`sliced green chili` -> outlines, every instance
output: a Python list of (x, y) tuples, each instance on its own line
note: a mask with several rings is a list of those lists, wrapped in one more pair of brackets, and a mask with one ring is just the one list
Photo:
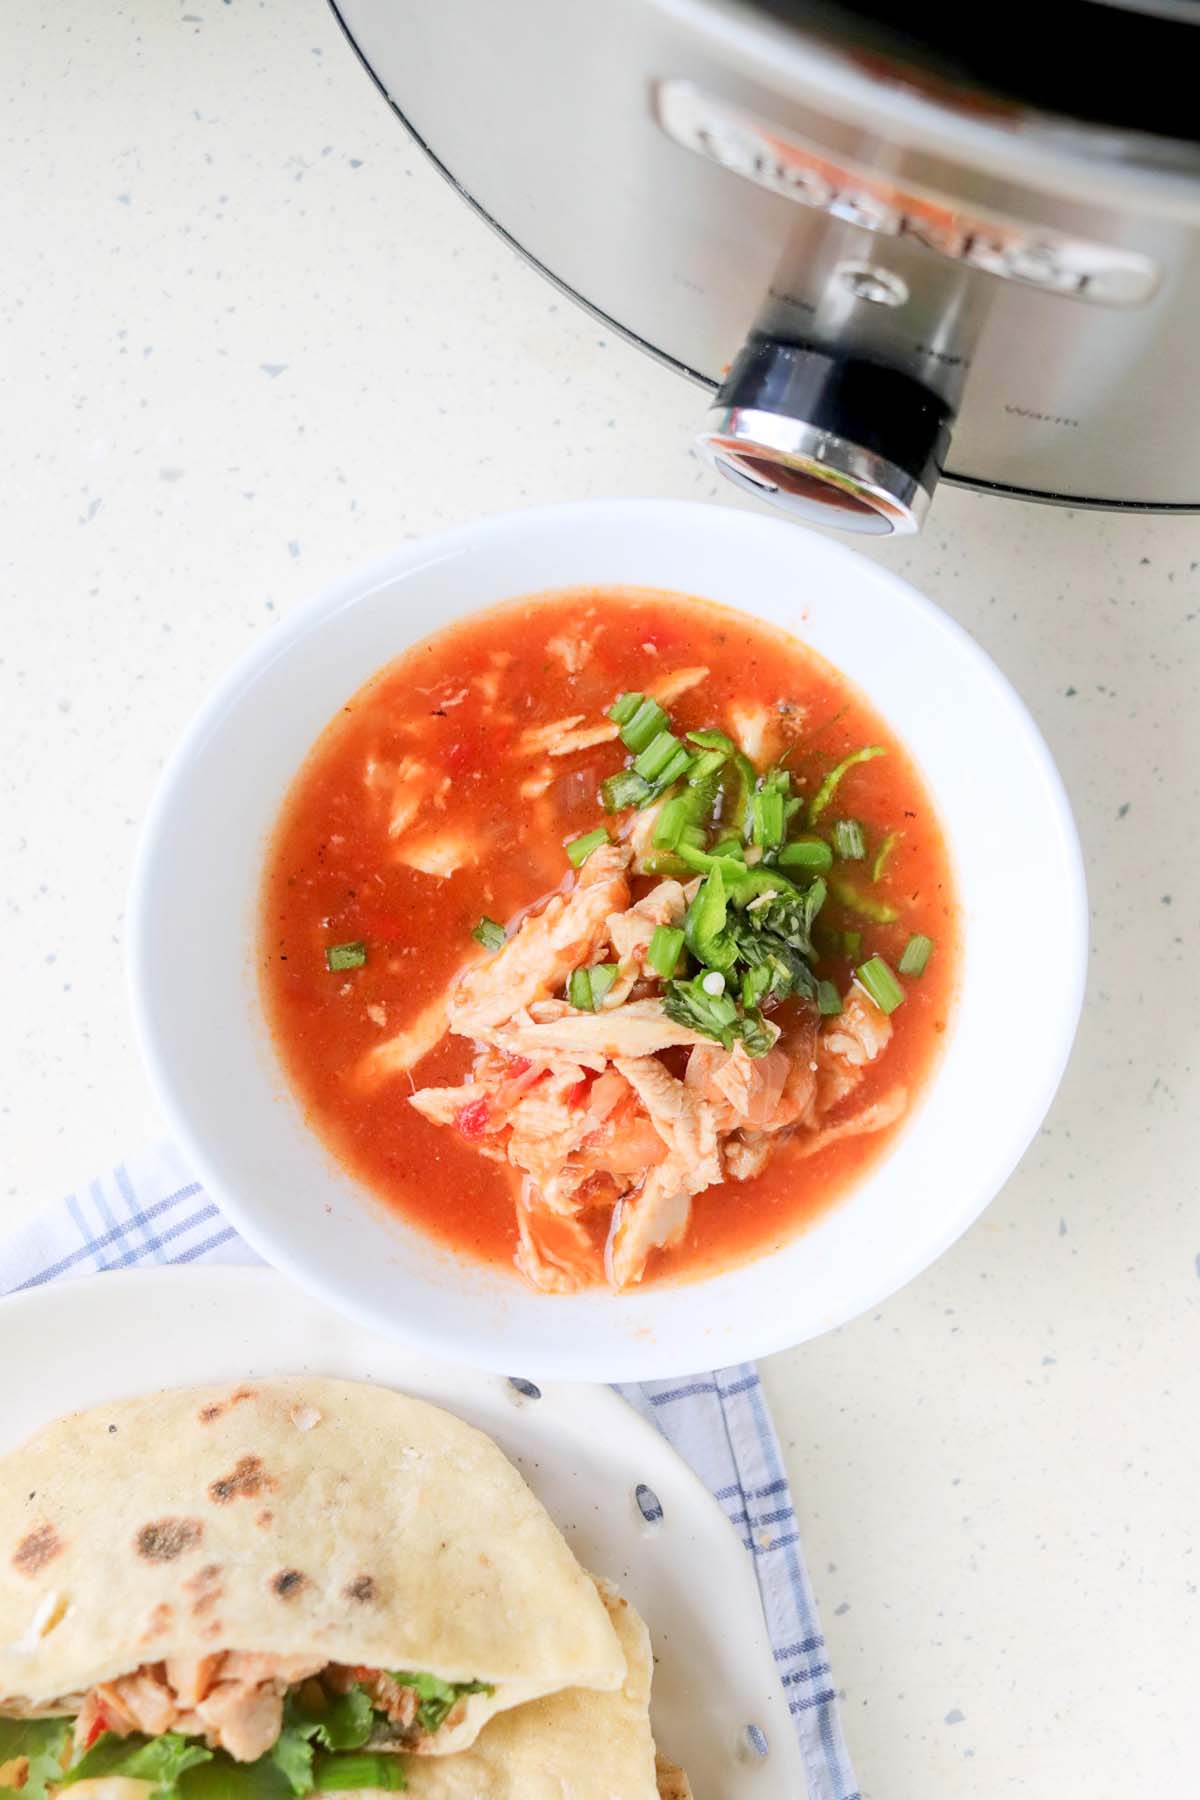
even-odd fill
[(810, 823), (816, 823), (828, 806), (844, 776), (851, 768), (886, 754), (883, 746), (866, 746), (848, 756), (826, 775), (813, 798), (809, 810)]

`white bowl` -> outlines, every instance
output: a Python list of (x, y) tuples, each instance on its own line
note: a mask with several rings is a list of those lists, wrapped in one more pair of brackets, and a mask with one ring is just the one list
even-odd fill
[[(1063, 1073), (1081, 1007), (1087, 946), (1086, 896), (1078, 841), (1065, 793), (1043, 740), (1011, 687), (962, 629), (902, 581), (840, 544), (775, 519), (685, 503), (622, 501), (548, 507), (492, 518), (410, 545), (304, 606), (256, 643), (205, 705), (170, 761), (144, 831), (130, 902), (130, 966), (135, 1019), (151, 1079), (177, 1139), (216, 1202), (258, 1252), (337, 1308), (456, 1359), (510, 1373), (611, 1380), (659, 1377), (728, 1364), (800, 1342), (868, 1310), (925, 1268), (969, 1226), (1006, 1180), (1043, 1118)], [(706, 596), (789, 629), (856, 681), (911, 751), (939, 807), (959, 885), (965, 939), (958, 1006), (941, 1064), (905, 1131), (855, 1189), (779, 1252), (693, 1285), (551, 1297), (529, 1291), (515, 1275), (458, 1260), (382, 1205), (335, 1162), (305, 1122), (284, 1078), (259, 1004), (255, 956), (263, 846), (298, 765), (335, 711), (377, 668), (450, 619), (507, 598), (563, 586), (628, 583)]]

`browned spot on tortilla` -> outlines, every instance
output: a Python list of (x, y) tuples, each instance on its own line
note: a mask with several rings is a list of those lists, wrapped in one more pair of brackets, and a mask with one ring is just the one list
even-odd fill
[(208, 1641), (220, 1637), (223, 1631), (223, 1621), (215, 1619), (200, 1629), (199, 1634)]
[(160, 1635), (169, 1628), (172, 1618), (172, 1608), (168, 1603), (160, 1602), (152, 1610), (139, 1640), (143, 1644)]
[(265, 1508), (257, 1514), (255, 1520), (256, 1525), (264, 1528), (268, 1526), (273, 1522), (274, 1516), (273, 1512), (269, 1509)]
[(185, 1591), (193, 1596), (189, 1609), (193, 1618), (199, 1617), (219, 1601), (224, 1591), (220, 1581), (221, 1565), (208, 1563), (182, 1584)]
[(32, 1577), (41, 1572), (65, 1547), (55, 1528), (49, 1524), (43, 1524), (30, 1531), (18, 1544), (12, 1558), (12, 1564), (21, 1574)]
[(230, 1474), (211, 1483), (208, 1489), (209, 1498), (216, 1504), (225, 1504), (238, 1497), (255, 1498), (264, 1492), (274, 1490), (278, 1484), (273, 1478), (267, 1475), (260, 1457), (247, 1455), (240, 1458)]
[(185, 1517), (168, 1517), (147, 1523), (137, 1533), (134, 1541), (137, 1554), (150, 1562), (169, 1562), (195, 1548), (199, 1543), (203, 1534), (203, 1525), (198, 1519)]
[(202, 1407), (198, 1415), (199, 1422), (206, 1424), (212, 1423), (223, 1414), (224, 1408), (220, 1403), (213, 1403)]
[(308, 1581), (304, 1573), (294, 1568), (288, 1568), (279, 1572), (271, 1578), (270, 1585), (274, 1593), (282, 1599), (289, 1600), (297, 1597)]
[(344, 1598), (360, 1604), (369, 1604), (376, 1599), (376, 1585), (373, 1577), (367, 1574), (361, 1574), (353, 1579), (344, 1590)]
[(250, 1387), (243, 1386), (234, 1391), (230, 1398), (230, 1406), (254, 1399), (258, 1391)]

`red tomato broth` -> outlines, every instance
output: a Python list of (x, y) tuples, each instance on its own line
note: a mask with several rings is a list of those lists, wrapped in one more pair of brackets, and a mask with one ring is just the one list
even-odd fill
[[(576, 713), (597, 724), (619, 691), (639, 688), (676, 668), (707, 664), (708, 678), (667, 707), (677, 733), (727, 723), (729, 701), (791, 702), (805, 711), (805, 726), (789, 762), (795, 791), (810, 799), (830, 768), (862, 744), (883, 744), (887, 755), (848, 771), (817, 830), (854, 816), (867, 831), (867, 861), (834, 865), (865, 885), (883, 836), (903, 831), (875, 892), (901, 914), (893, 925), (854, 917), (830, 895), (819, 921), (824, 931), (861, 930), (861, 959), (878, 951), (895, 970), (910, 933), (925, 932), (937, 945), (923, 976), (905, 981), (906, 1001), (893, 1015), (894, 1039), (854, 1095), (854, 1109), (903, 1080), (912, 1112), (937, 1060), (953, 1005), (960, 928), (947, 850), (932, 803), (909, 756), (866, 700), (840, 673), (787, 633), (709, 602), (637, 588), (576, 590), (515, 601), (472, 616), (415, 645), (370, 679), (328, 725), (295, 778), (269, 846), (262, 889), (261, 990), (277, 1047), (311, 1126), (351, 1172), (406, 1218), (458, 1253), (510, 1267), (516, 1243), (515, 1172), (480, 1155), (465, 1136), (420, 1116), (406, 1100), (415, 1087), (461, 1082), (473, 1063), (472, 1045), (449, 1035), (412, 1070), (370, 1090), (353, 1078), (360, 1060), (454, 983), (481, 915), (510, 923), (571, 875), (562, 844), (603, 821), (598, 784), (626, 760), (619, 741), (550, 761), (556, 776), (545, 797), (522, 797), (519, 785), (545, 760), (512, 754), (520, 732)], [(729, 1181), (696, 1196), (685, 1242), (652, 1258), (646, 1281), (691, 1280), (770, 1252), (818, 1216), (879, 1158), (903, 1121), (889, 1131), (839, 1143), (804, 1159), (782, 1143), (762, 1173), (743, 1183)], [(479, 861), (442, 878), (395, 863), (382, 810), (366, 801), (365, 764), (409, 756), (451, 778), (445, 811), (422, 814), (421, 824), (462, 825), (481, 841)], [(325, 968), (326, 946), (361, 939), (368, 947), (366, 966), (339, 974)], [(595, 641), (589, 659), (572, 674), (546, 644), (585, 633)], [(818, 969), (845, 993), (853, 967), (844, 954), (830, 953)], [(599, 1208), (588, 1220), (602, 1248), (609, 1213)], [(494, 704), (471, 682), (499, 674)], [(493, 652), (511, 659), (497, 670)]]

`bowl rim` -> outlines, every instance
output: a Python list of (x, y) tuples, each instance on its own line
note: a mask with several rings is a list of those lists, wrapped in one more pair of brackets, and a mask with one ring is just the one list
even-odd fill
[[(984, 1172), (962, 1185), (967, 1201), (947, 1210), (941, 1230), (926, 1233), (853, 1303), (833, 1308), (814, 1329), (790, 1327), (783, 1309), (765, 1310), (752, 1329), (741, 1330), (732, 1356), (718, 1343), (724, 1364), (774, 1353), (838, 1327), (874, 1309), (938, 1260), (981, 1216), (1018, 1166), (1055, 1098), (1072, 1051), (1085, 992), (1089, 953), (1089, 910), (1082, 848), (1065, 785), (1037, 723), (1017, 690), (969, 632), (905, 578), (842, 542), (787, 520), (711, 503), (672, 499), (620, 498), (548, 503), (483, 515), (430, 535), (416, 536), (304, 599), (255, 639), (211, 687), (167, 758), (145, 816), (133, 860), (124, 937), (131, 1013), (146, 1076), (174, 1139), (221, 1211), (255, 1253), (336, 1309), (439, 1354), (502, 1372), (547, 1357), (505, 1337), (465, 1345), (458, 1332), (391, 1312), (362, 1292), (352, 1294), (277, 1234), (258, 1208), (218, 1177), (156, 1043), (150, 996), (153, 970), (147, 923), (159, 836), (174, 807), (177, 786), (244, 694), (272, 664), (291, 653), (310, 631), (401, 577), (485, 543), (550, 529), (568, 537), (573, 523), (637, 524), (642, 529), (658, 520), (692, 521), (698, 531), (726, 531), (782, 548), (801, 538), (819, 541), (823, 558), (887, 587), (973, 665), (1007, 710), (1044, 783), (1065, 874), (1058, 907), (1074, 922), (1066, 937), (1073, 953), (1063, 975), (1057, 1014), (1061, 1026), (1056, 1053)], [(669, 1344), (607, 1346), (601, 1360), (562, 1334), (555, 1341), (553, 1373), (557, 1379), (626, 1380), (676, 1377), (699, 1367), (695, 1351), (672, 1354)], [(687, 1284), (696, 1294), (774, 1259), (781, 1251), (771, 1252)], [(921, 1096), (922, 1105), (940, 1081), (944, 1060), (937, 1064)], [(462, 616), (504, 605), (509, 596), (495, 596)], [(856, 1188), (852, 1183), (829, 1210), (845, 1208)], [(397, 645), (396, 656), (420, 641), (423, 632)], [(315, 1147), (323, 1148), (321, 1136), (309, 1127)], [(947, 831), (953, 865), (956, 845)]]

